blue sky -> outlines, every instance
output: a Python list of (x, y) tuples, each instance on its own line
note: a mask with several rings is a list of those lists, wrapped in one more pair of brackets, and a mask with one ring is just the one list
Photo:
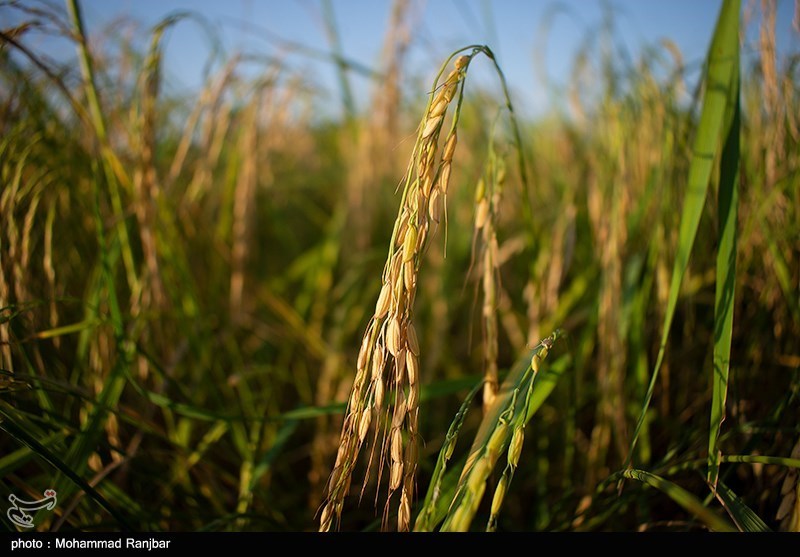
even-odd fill
[[(427, 84), (445, 57), (458, 47), (476, 43), (487, 44), (493, 49), (512, 86), (517, 105), (527, 114), (542, 114), (557, 97), (549, 96), (534, 65), (535, 53), (543, 53), (549, 79), (557, 85), (567, 81), (575, 56), (588, 33), (602, 25), (604, 4), (613, 6), (615, 39), (635, 61), (644, 45), (653, 45), (663, 38), (671, 39), (682, 52), (687, 63), (701, 61), (707, 49), (722, 0), (411, 0), (415, 17), (407, 71)], [(322, 0), (83, 0), (82, 5), (89, 34), (97, 33), (119, 17), (133, 18), (146, 29), (173, 12), (186, 10), (198, 13), (210, 22), (227, 53), (275, 54), (281, 50), (276, 38), (297, 43), (318, 51), (330, 51), (324, 30)], [(341, 37), (344, 56), (371, 68), (376, 66), (388, 22), (391, 0), (330, 0)], [(211, 42), (199, 24), (186, 20), (169, 31), (166, 55), (166, 74), (173, 87), (190, 90), (201, 84), (203, 67), (211, 52)], [(335, 98), (338, 94), (333, 65), (304, 54), (291, 53), (285, 58)], [(778, 0), (778, 48), (798, 51), (798, 34), (791, 30), (794, 0)], [(370, 92), (369, 80), (352, 74), (352, 86), (357, 99), (364, 100)]]

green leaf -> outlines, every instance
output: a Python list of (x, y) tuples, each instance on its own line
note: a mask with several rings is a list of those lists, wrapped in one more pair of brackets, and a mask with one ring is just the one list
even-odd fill
[[(0, 458), (0, 477), (7, 477), (12, 473), (23, 465), (36, 455), (36, 452), (26, 445), (19, 449), (8, 454)], [(45, 447), (50, 447), (62, 443), (65, 437), (64, 432), (56, 432), (48, 435), (42, 439), (41, 444)]]
[(657, 489), (667, 495), (675, 502), (702, 521), (710, 529), (715, 531), (730, 532), (736, 530), (731, 524), (709, 509), (696, 497), (681, 487), (663, 478), (642, 470), (629, 469), (620, 473), (623, 477), (639, 481)]
[[(96, 490), (75, 472), (70, 465), (57, 456), (22, 427), (17, 424), (14, 417), (0, 407), (0, 414), (3, 418), (0, 422), (0, 428), (20, 443), (28, 447), (35, 453), (57, 469), (104, 509), (117, 521), (120, 526), (127, 530), (131, 530), (130, 526), (122, 515)], [(55, 489), (60, 495), (63, 490)]]
[(741, 530), (748, 532), (768, 532), (772, 530), (765, 524), (757, 514), (751, 509), (731, 490), (724, 483), (720, 482), (717, 486), (715, 491), (720, 502), (739, 528)]
[(719, 154), (721, 137), (725, 126), (725, 115), (732, 109), (729, 91), (734, 76), (738, 75), (738, 39), (740, 0), (728, 0), (722, 6), (708, 56), (704, 101), (693, 147), (693, 154), (688, 177), (688, 185), (682, 210), (677, 249), (669, 291), (658, 355), (625, 463), (625, 467), (630, 465), (641, 427), (644, 422), (653, 394), (657, 378), (665, 355), (665, 351), (678, 300), (681, 284), (687, 268), (699, 225), (714, 164)]
[(719, 452), (718, 445), (721, 427), (725, 417), (725, 406), (727, 397), (734, 308), (736, 268), (738, 196), (740, 146), (740, 117), (738, 59), (738, 32), (729, 39), (734, 43), (728, 46), (735, 51), (735, 62), (729, 88), (729, 105), (732, 109), (721, 161), (718, 203), (720, 242), (717, 255), (713, 364), (712, 384), (713, 388), (708, 451), (708, 480), (712, 487), (716, 486), (719, 473)]

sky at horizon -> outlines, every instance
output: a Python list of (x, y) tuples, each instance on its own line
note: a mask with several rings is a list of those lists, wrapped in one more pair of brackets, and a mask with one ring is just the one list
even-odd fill
[[(645, 47), (657, 45), (661, 39), (669, 39), (679, 48), (688, 67), (699, 76), (699, 66), (707, 51), (722, 0), (421, 0), (412, 0), (411, 44), (406, 65), (407, 74), (428, 84), (444, 59), (455, 49), (470, 44), (489, 44), (509, 81), (517, 107), (523, 114), (540, 115), (561, 101), (560, 94), (570, 75), (577, 54), (590, 35), (602, 27), (607, 6), (611, 10), (617, 57), (625, 55), (636, 62)], [(148, 39), (146, 30), (174, 12), (187, 11), (201, 15), (219, 41), (226, 57), (238, 52), (260, 55), (279, 55), (326, 92), (332, 106), (340, 101), (335, 66), (323, 56), (332, 50), (325, 32), (324, 13), (327, 0), (84, 0), (81, 4), (89, 36), (107, 31), (113, 21), (137, 21), (142, 46)], [(377, 68), (391, 10), (391, 0), (331, 0), (329, 4), (341, 39), (342, 56), (367, 68)], [(179, 91), (195, 91), (203, 82), (203, 69), (212, 52), (213, 41), (197, 20), (186, 20), (171, 28), (166, 35), (165, 73), (168, 83)], [(792, 0), (778, 0), (777, 39), (779, 52), (798, 51), (798, 33), (791, 28), (796, 8)], [(370, 80), (357, 72), (348, 73), (355, 98), (362, 106), (372, 90)], [(550, 90), (543, 83), (541, 66), (535, 63), (543, 59)], [(286, 50), (289, 43), (302, 46), (304, 51)], [(53, 43), (54, 59), (62, 48)], [(743, 0), (745, 14), (752, 0)], [(599, 47), (596, 40), (591, 49), (594, 55)], [(748, 32), (752, 35), (757, 27), (751, 25)], [(124, 33), (125, 26), (113, 28)]]

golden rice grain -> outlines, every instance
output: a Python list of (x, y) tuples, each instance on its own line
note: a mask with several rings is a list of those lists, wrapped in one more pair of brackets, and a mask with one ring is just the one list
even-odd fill
[(397, 357), (401, 342), (401, 334), (400, 327), (397, 316), (393, 315), (389, 319), (387, 323), (386, 336), (386, 347), (393, 356)]
[(413, 261), (406, 261), (403, 266), (403, 285), (407, 291), (412, 291), (416, 286), (416, 275), (415, 266)]
[(435, 117), (428, 120), (422, 134), (423, 139), (427, 138), (435, 132), (438, 128), (442, 121), (442, 115)]
[(407, 351), (403, 349), (399, 351), (395, 360), (395, 384), (398, 388), (404, 384), (406, 369)]
[(438, 224), (440, 222), (442, 207), (442, 188), (435, 188), (431, 193), (428, 208), (429, 216), (431, 220)]
[(418, 358), (412, 351), (406, 355), (406, 368), (408, 376), (409, 383), (413, 385), (417, 383), (419, 371), (419, 365)]
[(375, 383), (375, 405), (379, 408), (383, 406), (385, 392), (384, 387), (384, 383), (382, 378)]
[(401, 431), (399, 427), (392, 429), (391, 436), (391, 450), (390, 454), (393, 461), (398, 461), (402, 460), (403, 449), (402, 440), (402, 435)]
[(463, 55), (456, 59), (454, 63), (456, 70), (461, 70), (466, 67), (469, 62), (471, 57), (469, 56)]
[(405, 489), (404, 489), (401, 495), (400, 505), (398, 511), (398, 531), (405, 531), (409, 529), (411, 516), (410, 498)]
[(444, 162), (451, 162), (454, 155), (455, 150), (457, 143), (457, 135), (454, 131), (448, 138), (443, 151), (442, 160)]
[(388, 283), (384, 283), (382, 287), (376, 304), (375, 315), (376, 318), (380, 318), (384, 317), (387, 313), (390, 307), (391, 299), (391, 288)]
[(489, 212), (489, 203), (487, 199), (484, 198), (480, 200), (476, 210), (475, 225), (475, 229), (481, 229), (485, 225), (488, 218)]
[(359, 435), (358, 433), (359, 442), (363, 442), (369, 430), (372, 414), (371, 410), (366, 409), (362, 412), (359, 427)]
[(417, 383), (413, 383), (415, 384), (410, 385), (408, 398), (407, 403), (407, 407), (410, 412), (417, 409), (419, 401), (419, 388)]
[(439, 187), (442, 191), (442, 193), (446, 194), (448, 189), (451, 171), (451, 163), (446, 163), (442, 166), (439, 181)]
[(394, 461), (391, 465), (390, 477), (389, 488), (393, 491), (399, 488), (401, 484), (403, 477), (403, 463), (399, 461)]

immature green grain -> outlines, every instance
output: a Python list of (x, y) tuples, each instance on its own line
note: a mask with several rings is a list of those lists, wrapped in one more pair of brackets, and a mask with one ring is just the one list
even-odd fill
[[(507, 464), (493, 495), (490, 515), (486, 530), (492, 531), (496, 528), (497, 520), (504, 498), (519, 462), (524, 438), (524, 428), (529, 418), (528, 413), (531, 403), (536, 377), (555, 340), (561, 335), (559, 330), (552, 335), (544, 339), (533, 351), (529, 366), (513, 390), (506, 390), (502, 399), (498, 398), (498, 404), (504, 405), (498, 409), (496, 404), (493, 414), (485, 416), (484, 423), (489, 425), (484, 434), (479, 433), (466, 464), (448, 513), (441, 527), (442, 531), (464, 531), (468, 530), (480, 504), (489, 477), (503, 451), (507, 451)], [(524, 394), (524, 400), (519, 395)]]

